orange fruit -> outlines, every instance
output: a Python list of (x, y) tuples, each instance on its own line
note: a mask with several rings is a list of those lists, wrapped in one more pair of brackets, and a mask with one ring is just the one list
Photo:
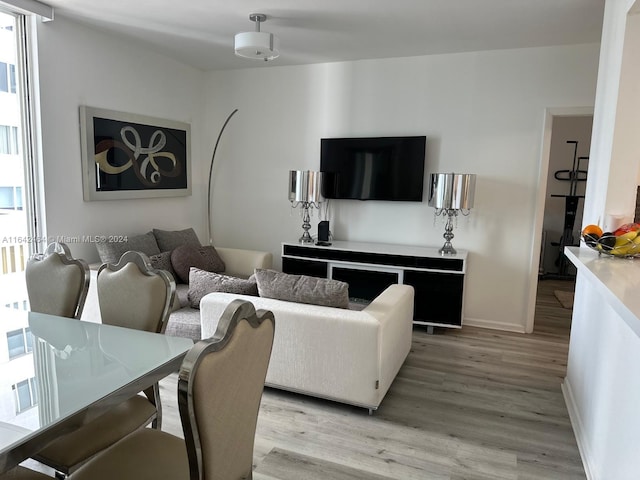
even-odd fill
[(590, 224), (590, 225), (585, 226), (583, 230), (582, 231), (582, 235), (585, 236), (589, 234), (594, 234), (600, 237), (603, 235), (603, 231), (599, 226), (594, 224)]

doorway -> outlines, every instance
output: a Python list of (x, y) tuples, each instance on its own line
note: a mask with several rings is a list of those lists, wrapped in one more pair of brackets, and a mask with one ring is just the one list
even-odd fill
[(589, 167), (588, 159), (591, 141), (591, 134), (593, 119), (593, 108), (571, 108), (547, 109), (544, 122), (543, 139), (539, 176), (536, 215), (534, 247), (532, 251), (529, 296), (529, 307), (525, 331), (529, 333), (533, 332), (536, 312), (536, 299), (539, 282), (547, 280), (559, 281), (556, 289), (572, 293), (575, 285), (575, 269), (563, 256), (564, 246), (579, 245), (584, 203), (584, 195)]

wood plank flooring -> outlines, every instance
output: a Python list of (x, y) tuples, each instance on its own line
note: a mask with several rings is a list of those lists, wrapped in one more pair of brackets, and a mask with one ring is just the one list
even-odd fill
[[(421, 328), (415, 328), (412, 350), (378, 411), (371, 417), (362, 409), (271, 389), (265, 390), (258, 421), (254, 460), (255, 480), (335, 480), (436, 479), (520, 479), (525, 480), (584, 479), (585, 475), (560, 388), (566, 367), (571, 310), (562, 308), (552, 292), (556, 289), (573, 290), (573, 283), (559, 280), (542, 280), (539, 287), (534, 334), (527, 335), (467, 327), (460, 330), (438, 330), (430, 336)], [(162, 382), (165, 431), (182, 435), (176, 405), (176, 375)]]

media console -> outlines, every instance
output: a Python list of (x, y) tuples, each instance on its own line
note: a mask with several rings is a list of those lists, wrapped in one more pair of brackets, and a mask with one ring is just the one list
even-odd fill
[(286, 242), (282, 244), (282, 269), (286, 273), (307, 275), (344, 281), (349, 284), (349, 295), (356, 300), (371, 301), (389, 285), (395, 283), (412, 285), (415, 290), (414, 324), (431, 326), (461, 328), (463, 318), (464, 292), (467, 252), (458, 250), (456, 255), (442, 256), (436, 248), (341, 241), (333, 241), (331, 246), (324, 246)]

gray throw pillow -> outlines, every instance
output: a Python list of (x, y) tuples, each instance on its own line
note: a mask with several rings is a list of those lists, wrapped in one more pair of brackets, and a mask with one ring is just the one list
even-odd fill
[(213, 246), (198, 247), (186, 245), (175, 248), (171, 253), (171, 264), (179, 280), (185, 283), (189, 283), (189, 272), (191, 267), (195, 267), (202, 270), (219, 273), (225, 271), (225, 265)]
[(169, 231), (157, 229), (153, 229), (153, 233), (155, 236), (158, 246), (161, 252), (170, 251), (180, 246), (185, 245), (200, 247), (201, 244), (193, 228), (190, 228), (178, 231)]
[(256, 269), (255, 274), (259, 295), (263, 297), (302, 303), (342, 308), (349, 308), (348, 284), (340, 281), (301, 275), (293, 275), (266, 269)]
[(171, 252), (167, 251), (149, 257), (150, 262), (154, 269), (159, 269), (164, 270), (171, 274), (175, 281), (176, 277), (176, 274), (172, 266), (171, 261)]
[(157, 243), (154, 234), (150, 231), (143, 235), (131, 236), (117, 236), (114, 241), (106, 240), (95, 244), (102, 262), (114, 264), (118, 262), (121, 256), (127, 251), (132, 250), (141, 252), (150, 257), (157, 254), (162, 253)]
[(189, 282), (189, 289), (188, 296), (191, 307), (199, 309), (201, 299), (209, 293), (218, 292), (257, 296), (258, 292), (256, 281), (253, 276), (248, 279), (243, 279), (239, 278), (206, 271), (193, 267), (190, 269)]

